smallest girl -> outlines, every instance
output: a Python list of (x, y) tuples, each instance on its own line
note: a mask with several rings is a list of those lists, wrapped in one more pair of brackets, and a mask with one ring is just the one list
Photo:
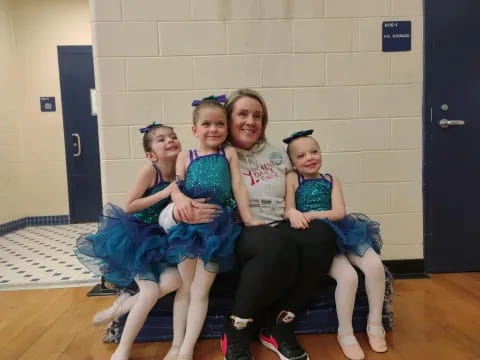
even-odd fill
[(198, 148), (180, 153), (177, 160), (176, 175), (181, 180), (184, 193), (191, 199), (208, 198), (209, 202), (220, 206), (222, 212), (209, 224), (194, 224), (180, 223), (169, 229), (168, 239), (169, 245), (166, 261), (177, 264), (182, 281), (182, 285), (176, 294), (173, 313), (174, 333), (172, 346), (165, 359), (192, 359), (194, 346), (200, 334), (207, 312), (209, 291), (217, 273), (229, 270), (234, 264), (235, 241), (241, 229), (236, 223), (236, 207), (245, 226), (265, 224), (253, 218), (250, 212), (248, 195), (241, 178), (236, 151), (231, 147), (224, 146), (228, 134), (225, 108), (222, 102), (226, 102), (226, 95), (213, 96), (192, 103), (195, 108), (193, 112), (193, 134), (198, 140)]
[(385, 275), (382, 263), (378, 254), (381, 242), (378, 223), (370, 221), (366, 216), (345, 215), (345, 205), (340, 180), (329, 174), (321, 174), (322, 157), (318, 142), (310, 136), (314, 130), (297, 131), (282, 141), (288, 144), (287, 151), (295, 171), (288, 174), (286, 181), (286, 204), (285, 217), (290, 221), (292, 228), (303, 229), (308, 228), (310, 221), (319, 220), (329, 223), (337, 234), (338, 255), (334, 258), (329, 274), (338, 282), (335, 293), (337, 314), (339, 323), (337, 339), (342, 350), (347, 358), (354, 360), (363, 360), (365, 356), (353, 333), (352, 320), (353, 311), (358, 282), (357, 274), (352, 265), (358, 267), (364, 274), (369, 307), (369, 312), (366, 330), (371, 348), (376, 352), (386, 352), (387, 348), (382, 320), (382, 311), (385, 288)]
[(140, 130), (143, 135), (143, 144), (148, 162), (140, 171), (135, 182), (128, 192), (125, 211), (112, 204), (106, 204), (101, 217), (97, 233), (83, 235), (77, 240), (76, 257), (89, 269), (119, 287), (125, 287), (135, 281), (139, 289), (139, 294), (133, 297), (123, 294), (117, 299), (112, 307), (97, 314), (94, 318), (94, 324), (108, 321), (130, 311), (118, 346), (110, 360), (128, 360), (130, 349), (149, 312), (159, 298), (177, 289), (180, 285), (180, 277), (175, 267), (170, 266), (163, 259), (167, 244), (166, 233), (158, 224), (159, 213), (170, 201), (171, 196), (179, 193), (174, 180), (176, 158), (182, 149), (173, 128), (154, 123)]

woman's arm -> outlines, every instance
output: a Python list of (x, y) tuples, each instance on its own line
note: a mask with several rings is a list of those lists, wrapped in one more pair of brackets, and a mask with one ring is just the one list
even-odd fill
[(238, 157), (235, 150), (231, 147), (227, 147), (225, 150), (226, 156), (229, 163), (230, 170), (231, 176), (231, 183), (234, 196), (237, 203), (239, 212), (243, 223), (247, 226), (252, 226), (264, 224), (266, 222), (255, 219), (251, 214), (249, 203), (249, 196), (241, 177), (239, 168)]
[(127, 196), (127, 202), (125, 208), (125, 213), (133, 213), (149, 207), (171, 195), (172, 186), (169, 186), (158, 192), (147, 197), (142, 197), (149, 188), (154, 185), (153, 182), (154, 181), (156, 172), (153, 166), (149, 164), (142, 168), (135, 182), (129, 190)]
[(306, 215), (310, 220), (315, 219), (327, 219), (331, 221), (336, 221), (340, 220), (344, 217), (346, 212), (344, 199), (341, 184), (337, 177), (332, 177), (332, 190), (331, 195), (332, 209), (325, 211), (314, 211), (306, 213)]
[(196, 199), (192, 200), (193, 218), (191, 222), (186, 219), (182, 218), (180, 213), (177, 210), (174, 203), (171, 203), (164, 208), (160, 214), (159, 219), (159, 224), (168, 232), (169, 228), (175, 225), (180, 221), (192, 224), (208, 223), (215, 219), (221, 212), (221, 208), (214, 204), (204, 203), (205, 199)]
[(287, 174), (286, 179), (285, 203), (284, 218), (290, 221), (292, 227), (298, 229), (305, 229), (309, 227), (309, 219), (301, 212), (296, 209), (295, 194), (296, 190), (298, 187), (298, 181), (296, 173), (292, 171)]

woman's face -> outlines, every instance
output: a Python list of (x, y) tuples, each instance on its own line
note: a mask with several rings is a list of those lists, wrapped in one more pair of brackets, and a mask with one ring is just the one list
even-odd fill
[(232, 145), (241, 149), (250, 150), (262, 135), (263, 129), (262, 130), (263, 109), (261, 104), (257, 99), (245, 96), (240, 98), (234, 103), (231, 117), (230, 126), (229, 128)]

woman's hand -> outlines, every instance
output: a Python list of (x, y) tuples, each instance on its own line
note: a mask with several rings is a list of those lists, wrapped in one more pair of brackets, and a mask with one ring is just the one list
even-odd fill
[(307, 229), (309, 226), (310, 219), (307, 215), (308, 213), (305, 214), (293, 208), (289, 210), (289, 212), (288, 216), (291, 226), (292, 227), (296, 229)]
[(193, 220), (194, 215), (193, 214), (194, 201), (180, 192), (177, 192), (172, 198), (175, 204), (175, 210), (178, 215), (174, 217), (184, 222), (189, 222), (190, 224)]
[(192, 211), (192, 216), (189, 218), (183, 217), (182, 213), (177, 209), (177, 205), (175, 202), (175, 206), (173, 209), (173, 216), (176, 221), (180, 221), (191, 224), (209, 223), (218, 216), (221, 212), (221, 208), (214, 204), (205, 203), (206, 199), (188, 199), (191, 201)]

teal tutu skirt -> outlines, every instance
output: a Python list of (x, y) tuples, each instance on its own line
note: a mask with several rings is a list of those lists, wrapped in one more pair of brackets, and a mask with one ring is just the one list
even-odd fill
[(367, 249), (371, 248), (379, 254), (383, 243), (380, 233), (380, 224), (368, 218), (364, 213), (347, 214), (343, 219), (334, 222), (327, 220), (329, 219), (321, 220), (328, 223), (336, 233), (337, 237), (337, 253), (342, 254), (347, 254), (352, 253), (362, 257)]
[(206, 270), (212, 272), (223, 272), (231, 270), (235, 263), (235, 256), (234, 256), (236, 240), (241, 231), (241, 226), (235, 223), (236, 214), (234, 209), (227, 207), (223, 207), (221, 214), (210, 223), (202, 224), (192, 224), (180, 223), (169, 229), (167, 237), (168, 241), (168, 252), (164, 257), (170, 264), (177, 264), (188, 258), (200, 258), (204, 263)]
[(102, 276), (108, 281), (120, 287), (125, 287), (131, 284), (136, 276), (143, 280), (148, 280), (159, 282), (159, 278), (164, 269), (169, 266), (164, 260), (166, 248), (166, 232), (157, 224), (144, 224), (131, 215), (125, 213), (122, 209), (115, 205), (107, 203), (100, 218), (98, 230), (96, 234), (85, 234), (79, 237), (74, 252), (80, 262), (94, 273)]

